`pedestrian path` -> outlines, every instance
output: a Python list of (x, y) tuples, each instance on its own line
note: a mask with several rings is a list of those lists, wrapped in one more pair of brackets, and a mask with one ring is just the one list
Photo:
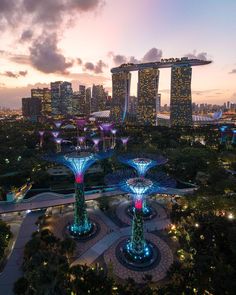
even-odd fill
[(32, 233), (37, 230), (37, 226), (35, 224), (39, 216), (43, 214), (42, 212), (32, 212), (27, 214), (20, 228), (18, 236), (13, 250), (3, 271), (0, 275), (0, 295), (14, 295), (13, 288), (15, 281), (23, 275), (21, 268), (23, 260), (24, 249), (25, 245), (31, 238)]
[[(100, 240), (94, 245), (90, 248), (72, 263), (71, 266), (74, 266), (78, 264), (85, 264), (89, 266), (90, 265), (100, 256), (113, 244), (122, 237), (126, 236), (130, 236), (131, 232), (131, 226), (123, 227), (125, 228), (120, 228), (113, 223), (100, 209), (96, 209), (96, 213), (94, 213), (100, 215), (99, 216), (106, 224), (111, 230), (111, 232), (109, 233)], [(165, 219), (161, 219), (161, 220), (157, 222), (158, 221), (153, 222), (151, 221), (146, 225), (144, 226), (144, 230), (146, 233), (148, 229), (149, 232), (152, 231), (164, 229), (170, 224), (170, 220), (167, 218)]]

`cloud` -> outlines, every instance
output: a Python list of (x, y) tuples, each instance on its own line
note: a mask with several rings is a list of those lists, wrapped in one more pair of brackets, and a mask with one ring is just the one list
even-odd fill
[(21, 42), (25, 42), (31, 40), (33, 36), (33, 31), (28, 29), (28, 30), (23, 31), (23, 32), (20, 39)]
[(42, 72), (47, 73), (65, 73), (67, 69), (73, 65), (73, 61), (67, 61), (63, 54), (60, 51), (57, 46), (58, 41), (57, 36), (54, 32), (53, 34), (47, 35), (42, 34), (41, 38), (35, 40), (30, 48), (30, 60), (33, 67)]
[(236, 69), (232, 69), (231, 73), (230, 71), (229, 74), (236, 74)]
[(153, 62), (160, 61), (160, 60), (162, 57), (162, 50), (155, 48), (151, 48), (144, 56), (142, 59), (142, 62)]
[(88, 70), (93, 72), (97, 74), (102, 73), (103, 73), (103, 68), (108, 66), (106, 65), (108, 64), (105, 64), (102, 60), (100, 60), (95, 64), (91, 62), (87, 62), (85, 63), (83, 68), (85, 71)]
[(160, 61), (160, 60), (162, 57), (162, 50), (157, 48), (153, 47), (145, 53), (143, 57), (140, 59), (136, 58), (135, 56), (131, 56), (129, 57), (124, 55), (116, 54), (113, 52), (112, 51), (108, 53), (108, 56), (112, 58), (113, 62), (116, 66), (126, 63), (132, 63), (136, 64), (140, 63), (151, 62)]
[(205, 52), (203, 52), (197, 53), (196, 49), (195, 51), (194, 49), (193, 53), (189, 53), (184, 55), (186, 57), (194, 59), (198, 59), (206, 61), (209, 60), (208, 54)]
[(5, 71), (4, 73), (0, 73), (1, 76), (5, 76), (9, 78), (19, 78), (20, 76), (24, 77), (26, 76), (28, 72), (26, 71), (20, 71), (16, 73), (15, 73), (11, 71)]

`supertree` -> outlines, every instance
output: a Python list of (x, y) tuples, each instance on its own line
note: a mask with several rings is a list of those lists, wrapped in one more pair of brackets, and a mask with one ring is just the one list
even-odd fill
[(84, 136), (77, 136), (77, 147), (81, 149), (85, 148), (86, 146), (86, 137)]
[(97, 138), (92, 138), (92, 140), (94, 144), (94, 150), (97, 151), (99, 150), (99, 145), (98, 147), (100, 140), (100, 138), (99, 138), (95, 137)]
[(127, 154), (118, 156), (118, 160), (124, 164), (126, 164), (134, 168), (137, 172), (140, 177), (145, 177), (146, 174), (148, 170), (156, 166), (166, 164), (168, 160), (164, 157), (160, 155), (148, 154), (143, 154), (139, 153), (137, 154)]
[(51, 131), (51, 133), (53, 137), (53, 138), (57, 138), (59, 136), (60, 132), (58, 131)]
[(222, 126), (219, 128), (221, 133), (220, 143), (222, 144), (226, 143), (227, 139), (227, 133), (226, 133), (228, 126), (224, 126), (226, 125)]
[(234, 129), (232, 130), (233, 134), (232, 139), (232, 144), (236, 144), (236, 129)]
[(99, 126), (100, 129), (102, 134), (103, 145), (103, 149), (107, 148), (106, 147), (106, 143), (108, 140), (108, 148), (110, 144), (110, 139), (109, 135), (112, 129), (114, 124), (112, 123), (101, 123)]
[(63, 123), (62, 121), (54, 121), (54, 125), (57, 126), (55, 127), (59, 129)]
[(142, 264), (152, 263), (155, 255), (154, 246), (149, 242), (144, 239), (143, 222), (143, 216), (142, 212), (143, 202), (144, 198), (153, 193), (168, 193), (168, 187), (174, 185), (175, 182), (171, 180), (169, 176), (162, 172), (158, 172), (154, 174), (152, 178), (148, 178), (140, 177), (135, 176), (135, 172), (131, 170), (121, 170), (111, 174), (107, 175), (105, 179), (106, 183), (117, 185), (118, 188), (125, 192), (129, 193), (133, 198), (135, 206), (133, 215), (131, 237), (125, 243), (121, 248), (121, 255), (125, 261), (129, 264), (130, 263), (135, 265), (140, 264), (142, 267)]
[(128, 137), (122, 137), (120, 138), (122, 143), (125, 150), (126, 152), (127, 150), (127, 145), (130, 138)]
[(60, 153), (61, 151), (61, 144), (63, 140), (64, 139), (60, 138), (56, 137), (55, 139), (54, 137), (55, 144), (56, 142), (56, 147), (57, 153)]
[(66, 154), (65, 155), (61, 154), (57, 154), (46, 158), (47, 160), (61, 164), (69, 168), (73, 172), (75, 179), (75, 199), (74, 220), (73, 224), (69, 226), (69, 230), (72, 235), (76, 237), (80, 237), (89, 234), (93, 231), (94, 227), (90, 221), (87, 214), (85, 201), (84, 194), (84, 174), (87, 169), (97, 161), (105, 158), (111, 155), (112, 151), (106, 151), (108, 152), (93, 153), (89, 152), (85, 152)]
[(112, 146), (114, 149), (116, 142), (116, 137), (117, 129), (111, 129), (112, 139)]
[(39, 131), (40, 141), (39, 147), (40, 145), (41, 149), (43, 145), (43, 139), (45, 132), (46, 131)]
[[(149, 169), (150, 169), (156, 166), (164, 164), (167, 162), (167, 159), (160, 155), (148, 154), (144, 154), (140, 153), (138, 154), (130, 154), (120, 155), (118, 158), (119, 161), (132, 167), (135, 169), (139, 177), (145, 177), (145, 176)], [(148, 206), (145, 199), (143, 203), (143, 209), (142, 207), (143, 215), (147, 217), (151, 215), (152, 213), (152, 208)]]

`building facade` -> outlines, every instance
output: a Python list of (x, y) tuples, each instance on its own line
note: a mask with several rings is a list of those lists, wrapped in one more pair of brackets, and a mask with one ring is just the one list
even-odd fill
[(69, 82), (57, 81), (51, 83), (51, 96), (52, 114), (55, 115), (72, 115), (73, 108), (72, 107), (72, 99), (73, 95), (72, 84)]
[(191, 87), (192, 67), (187, 64), (182, 64), (178, 65), (173, 65), (171, 69), (171, 87), (170, 110), (170, 126), (193, 126), (192, 115), (192, 106), (191, 91)]
[(129, 72), (124, 72), (126, 71), (112, 74), (112, 91), (111, 112), (111, 118), (114, 122), (119, 123), (124, 123), (126, 118), (127, 113), (129, 104), (130, 91), (131, 79), (131, 73)]
[(138, 75), (138, 96), (137, 115), (137, 119), (139, 124), (142, 125), (150, 125), (155, 126), (156, 124), (156, 101), (158, 96), (159, 76), (159, 71), (160, 70), (151, 68), (149, 69), (139, 70)]
[(38, 118), (41, 116), (42, 104), (41, 98), (37, 97), (29, 97), (27, 98), (22, 98), (22, 113), (23, 117), (32, 121), (38, 121)]

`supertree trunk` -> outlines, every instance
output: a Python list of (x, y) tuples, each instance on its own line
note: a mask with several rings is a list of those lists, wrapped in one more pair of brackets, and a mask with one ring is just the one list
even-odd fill
[(141, 208), (139, 209), (135, 208), (134, 213), (132, 224), (132, 229), (131, 242), (132, 252), (135, 254), (142, 254), (144, 250), (145, 244), (146, 244), (145, 241), (144, 237), (143, 224), (142, 210)]
[(88, 217), (84, 195), (84, 184), (82, 183), (75, 183), (75, 200), (74, 219), (74, 226), (73, 224), (74, 229), (73, 231), (77, 232), (80, 234), (84, 234), (88, 232), (91, 228), (91, 224)]

